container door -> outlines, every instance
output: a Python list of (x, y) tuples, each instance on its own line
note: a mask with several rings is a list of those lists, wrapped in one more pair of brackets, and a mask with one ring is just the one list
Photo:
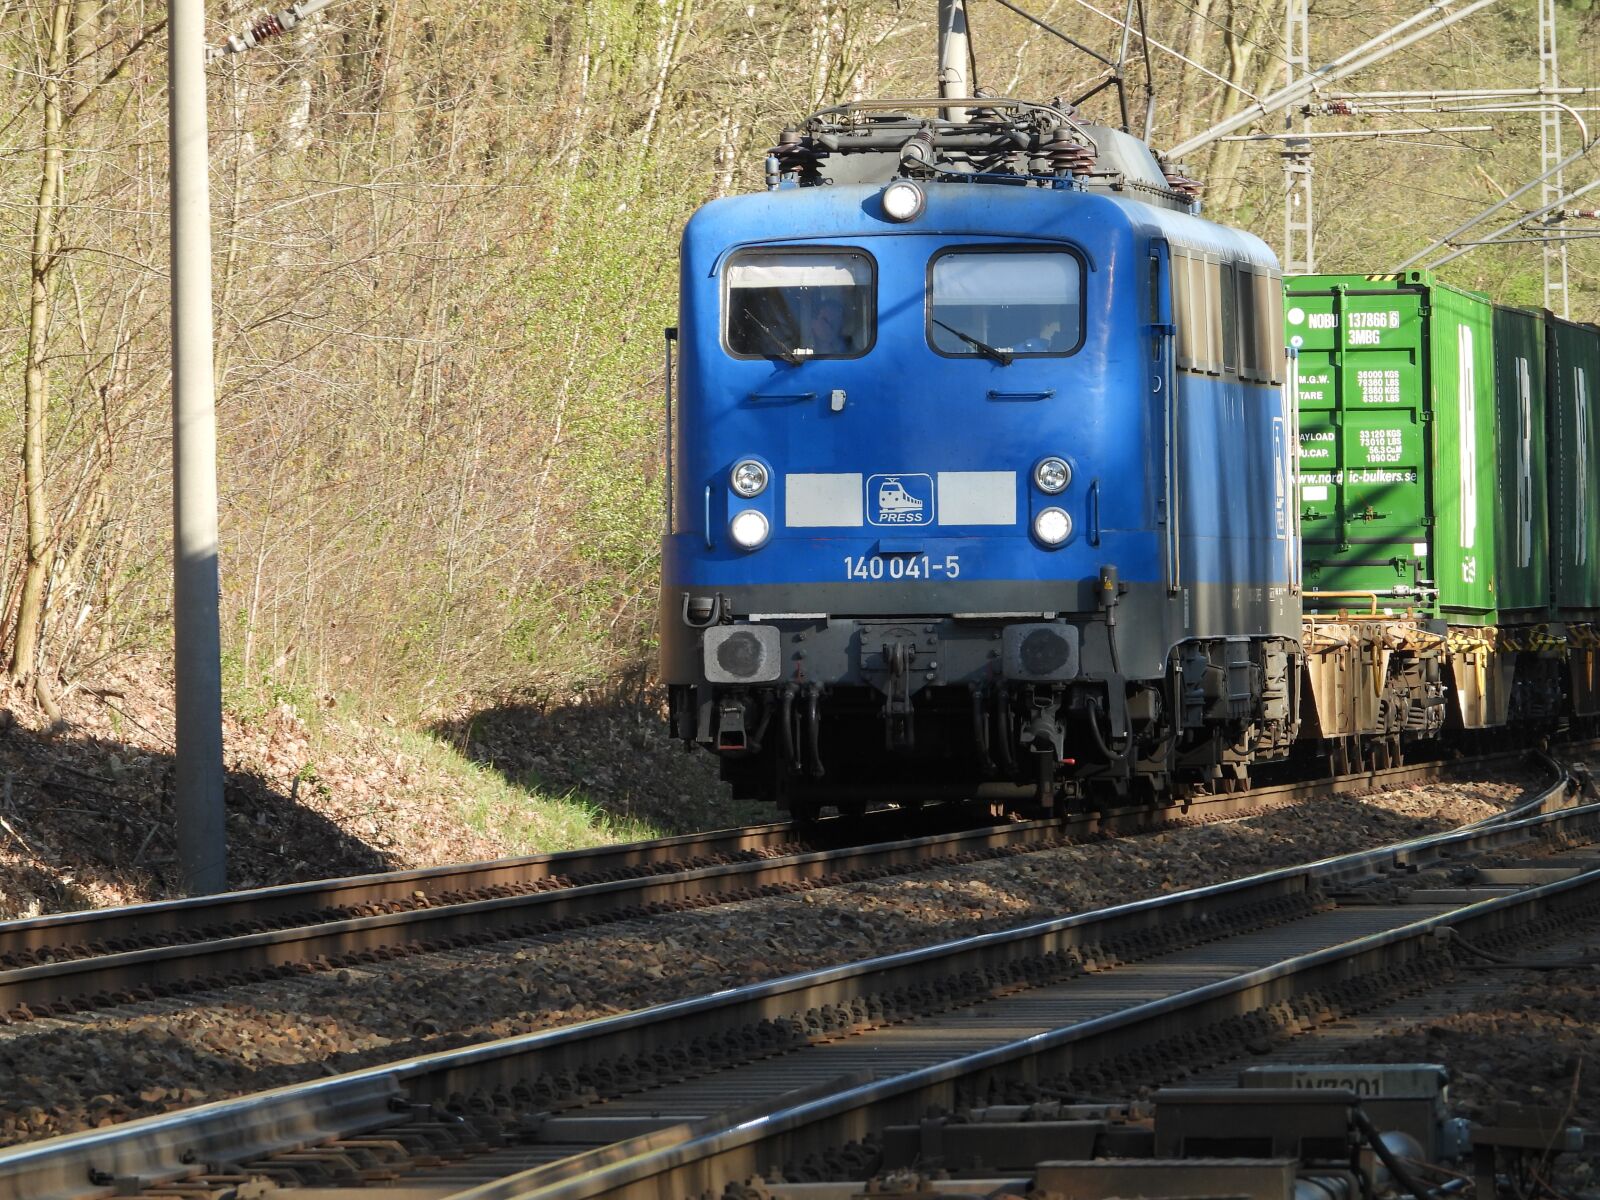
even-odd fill
[(1548, 429), (1551, 545), (1554, 600), (1560, 617), (1569, 620), (1591, 620), (1600, 610), (1600, 420), (1600, 405), (1596, 401), (1596, 390), (1600, 385), (1600, 336), (1593, 328), (1552, 319), (1548, 319)]
[(1478, 623), (1495, 620), (1498, 601), (1495, 506), (1497, 502), (1492, 308), (1484, 297), (1438, 285), (1430, 291), (1431, 388), (1434, 407), (1432, 433), (1433, 558), (1431, 563), (1442, 613), (1455, 622)]
[(1415, 290), (1358, 290), (1336, 286), (1293, 291), (1286, 299), (1286, 330), (1299, 344), (1300, 505), (1307, 609), (1324, 611), (1362, 607), (1361, 597), (1316, 597), (1318, 592), (1375, 592), (1388, 597), (1397, 586), (1410, 588), (1428, 577), (1429, 511), (1424, 423), (1429, 418), (1427, 360), (1421, 293)]
[(1516, 621), (1544, 621), (1549, 603), (1549, 544), (1546, 483), (1546, 378), (1543, 319), (1539, 313), (1497, 307), (1494, 312), (1496, 431), (1498, 467), (1498, 503), (1493, 506), (1496, 522), (1501, 615)]

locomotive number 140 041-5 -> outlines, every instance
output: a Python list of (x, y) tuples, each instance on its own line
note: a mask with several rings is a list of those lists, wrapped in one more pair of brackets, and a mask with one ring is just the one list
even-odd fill
[(891, 555), (846, 555), (843, 560), (846, 579), (856, 581), (947, 579), (959, 578), (960, 573), (960, 556), (953, 554), (945, 555), (941, 560), (931, 559), (927, 554), (895, 554)]

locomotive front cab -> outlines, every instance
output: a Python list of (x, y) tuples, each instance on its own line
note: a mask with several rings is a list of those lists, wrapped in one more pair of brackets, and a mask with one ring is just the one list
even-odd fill
[[(1173, 769), (1175, 713), (1191, 686), (1172, 654), (1210, 599), (1175, 588), (1172, 317), (1165, 236), (1138, 204), (1072, 187), (997, 187), (933, 178), (917, 182), (913, 205), (898, 206), (899, 182), (790, 187), (713, 202), (685, 229), (669, 531), (663, 547), (662, 660), (677, 735), (717, 751), (736, 793), (780, 799), (802, 814), (824, 801), (849, 808), (869, 800), (985, 797), (1047, 808), (1081, 790), (1164, 792)], [(1252, 644), (1225, 662), (1196, 667), (1213, 692), (1217, 672), (1265, 671)]]

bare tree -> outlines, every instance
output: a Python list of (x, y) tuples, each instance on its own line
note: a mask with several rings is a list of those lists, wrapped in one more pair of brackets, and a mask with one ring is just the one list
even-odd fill
[[(50, 7), (47, 49), (40, 66), (43, 139), (30, 259), (31, 279), (24, 390), (26, 414), (22, 454), (26, 501), (26, 561), (9, 670), (13, 679), (24, 680), (33, 676), (45, 610), (45, 593), (53, 549), (45, 464), (49, 394), (48, 352), (58, 262), (56, 239), (62, 175), (63, 79), (67, 64), (68, 33), (73, 0), (54, 0)], [(48, 709), (53, 707), (46, 684), (36, 689), (41, 702)]]

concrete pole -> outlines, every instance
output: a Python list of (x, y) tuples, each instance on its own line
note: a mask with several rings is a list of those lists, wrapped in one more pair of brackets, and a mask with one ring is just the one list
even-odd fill
[[(964, 0), (939, 0), (938, 9), (939, 32), (938, 47), (938, 76), (940, 97), (966, 98), (972, 95), (973, 82), (969, 74), (970, 48)], [(957, 123), (966, 121), (968, 110), (964, 107), (953, 107), (942, 110), (945, 120)]]
[(175, 785), (178, 856), (186, 892), (197, 895), (222, 891), (226, 880), (217, 540), (217, 500), (210, 228), (203, 0), (169, 0), (169, 57), (171, 254), (174, 451), (176, 754)]

